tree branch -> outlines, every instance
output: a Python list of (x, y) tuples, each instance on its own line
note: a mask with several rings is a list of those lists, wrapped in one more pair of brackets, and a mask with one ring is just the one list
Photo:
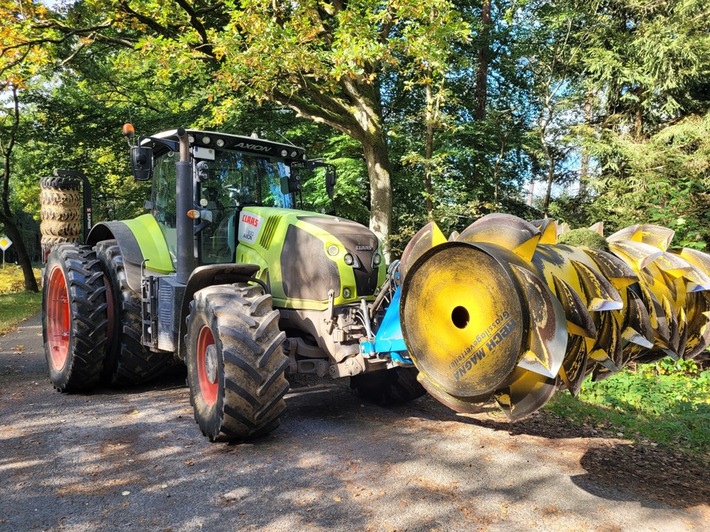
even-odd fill
[(172, 28), (161, 25), (152, 18), (137, 12), (130, 7), (127, 0), (120, 0), (119, 5), (124, 12), (143, 24), (150, 28), (158, 34), (171, 39), (175, 39), (178, 37), (176, 28)]
[[(347, 120), (353, 116), (342, 108), (335, 112), (331, 109), (337, 107), (337, 104), (329, 98), (321, 98), (317, 92), (308, 94), (317, 102), (312, 103), (305, 99), (294, 94), (289, 95), (277, 90), (273, 90), (273, 100), (277, 103), (288, 107), (294, 110), (300, 116), (317, 123), (322, 123), (334, 128), (355, 138), (362, 139), (362, 133), (354, 120)], [(322, 105), (327, 102), (329, 107)]]
[(190, 17), (190, 23), (193, 29), (197, 32), (203, 44), (194, 48), (197, 49), (201, 52), (214, 58), (213, 45), (209, 41), (205, 28), (194, 9), (186, 0), (176, 0), (177, 2)]

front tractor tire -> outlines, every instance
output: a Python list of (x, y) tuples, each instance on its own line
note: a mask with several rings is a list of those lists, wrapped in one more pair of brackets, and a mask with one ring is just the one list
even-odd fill
[(60, 392), (87, 392), (99, 383), (107, 348), (108, 310), (107, 293), (100, 262), (91, 248), (74, 244), (60, 244), (51, 251), (44, 271), (43, 286), (43, 340), (50, 379), (54, 387)]
[(195, 418), (203, 434), (213, 441), (242, 441), (265, 435), (280, 424), (280, 416), (285, 407), (284, 396), (289, 386), (284, 374), (289, 363), (281, 348), (286, 335), (278, 329), (279, 312), (272, 308), (271, 295), (265, 294), (261, 286), (240, 284), (211, 286), (198, 291), (190, 305), (190, 313), (187, 319), (186, 348), (186, 361), (191, 402), (193, 406)]
[(169, 352), (154, 352), (146, 349), (142, 343), (141, 295), (132, 289), (128, 284), (123, 257), (116, 240), (106, 240), (98, 243), (95, 248), (97, 256), (101, 263), (109, 290), (108, 294), (109, 312), (109, 339), (107, 356), (102, 379), (114, 386), (131, 386), (143, 384), (162, 376), (170, 366), (173, 360), (173, 354)]

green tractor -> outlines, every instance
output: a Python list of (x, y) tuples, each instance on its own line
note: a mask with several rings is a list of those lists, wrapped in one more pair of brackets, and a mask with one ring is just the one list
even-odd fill
[[(149, 136), (131, 146), (131, 163), (136, 180), (152, 180), (152, 197), (145, 205), (150, 212), (133, 219), (98, 223), (85, 233), (84, 244), (68, 242), (53, 246), (44, 271), (43, 324), (45, 349), (51, 382), (61, 392), (87, 392), (101, 384), (124, 386), (140, 384), (160, 376), (177, 361), (184, 362), (196, 421), (209, 440), (244, 440), (268, 433), (279, 425), (290, 373), (351, 379), (351, 385), (366, 399), (377, 401), (408, 401), (425, 393), (411, 360), (392, 351), (384, 355), (374, 350), (374, 334), (395, 291), (377, 237), (366, 227), (342, 218), (294, 209), (303, 174), (317, 167), (325, 167), (326, 188), (332, 200), (335, 172), (330, 165), (307, 159), (303, 149), (258, 138), (180, 129)], [(131, 127), (123, 131), (133, 138)], [(61, 186), (57, 177), (50, 184)]]
[[(254, 138), (180, 129), (148, 137), (130, 150), (135, 178), (154, 184), (149, 213), (132, 220), (102, 222), (85, 232), (84, 245), (56, 242), (80, 227), (79, 193), (61, 175), (43, 180), (43, 226), (51, 250), (44, 275), (44, 340), (51, 381), (60, 392), (88, 391), (101, 382), (117, 385), (137, 384), (158, 377), (178, 359), (186, 364), (191, 401), (200, 430), (211, 439), (242, 440), (265, 434), (278, 425), (290, 373), (347, 378), (363, 398), (380, 402), (405, 402), (426, 393), (460, 413), (478, 412), (482, 402), (495, 401), (512, 421), (536, 412), (561, 388), (577, 395), (586, 376), (602, 380), (631, 362), (651, 362), (667, 356), (693, 359), (710, 345), (710, 255), (691, 249), (671, 250), (672, 229), (639, 223), (602, 238), (601, 234), (572, 246), (552, 219), (528, 222), (507, 214), (488, 214), (448, 239), (432, 221), (409, 241), (400, 259), (386, 268), (376, 236), (362, 225), (336, 217), (293, 209), (303, 171), (326, 165), (326, 188), (332, 193), (336, 174), (325, 164), (307, 159), (302, 149)], [(71, 211), (63, 206), (72, 199), (78, 204)], [(84, 204), (84, 220), (91, 209)]]

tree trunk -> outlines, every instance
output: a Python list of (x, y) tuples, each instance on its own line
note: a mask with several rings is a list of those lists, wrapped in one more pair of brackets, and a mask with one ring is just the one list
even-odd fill
[(587, 186), (589, 178), (590, 156), (589, 151), (585, 146), (582, 149), (580, 164), (579, 183), (578, 196), (582, 197), (586, 197), (587, 193)]
[(534, 179), (531, 177), (528, 187), (527, 200), (527, 205), (531, 207), (533, 206), (534, 196)]
[(379, 134), (370, 136), (368, 140), (362, 142), (364, 155), (368, 171), (371, 201), (370, 228), (382, 243), (383, 247), (383, 252), (386, 262), (390, 262), (390, 245), (389, 238), (391, 226), (392, 198), (387, 147), (383, 132), (380, 129)]
[(554, 168), (555, 163), (553, 158), (549, 156), (548, 162), (547, 179), (547, 183), (545, 195), (544, 200), (544, 207), (543, 209), (545, 218), (549, 216), (549, 206), (551, 199), (551, 189), (554, 179), (555, 175)]
[(16, 255), (24, 277), (24, 286), (26, 291), (38, 292), (38, 286), (32, 270), (32, 265), (20, 232), (15, 222), (9, 202), (9, 194), (10, 190), (9, 183), (11, 172), (11, 157), (19, 125), (20, 114), (19, 101), (16, 87), (10, 86), (13, 105), (11, 112), (12, 125), (9, 130), (7, 139), (0, 142), (2, 148), (3, 166), (2, 194), (0, 199), (2, 206), (0, 213), (0, 222), (4, 227), (8, 237), (12, 240)]
[[(586, 147), (582, 147), (581, 154), (579, 180), (579, 189), (578, 196), (582, 197), (586, 197), (589, 178), (590, 165), (591, 159), (589, 149)], [(593, 127), (592, 120), (592, 108), (594, 96), (594, 93), (590, 91), (587, 94), (583, 108), (584, 114), (584, 122), (586, 126)]]
[(483, 0), (481, 11), (481, 21), (480, 44), (477, 55), (478, 63), (476, 75), (475, 96), (475, 104), (474, 115), (477, 120), (485, 120), (486, 116), (487, 98), (487, 82), (489, 59), (490, 54), (489, 45), (489, 41), (491, 22), (491, 0)]
[(435, 114), (436, 114), (434, 107), (435, 103), (433, 99), (431, 84), (427, 82), (426, 89), (426, 112), (425, 121), (426, 125), (425, 140), (424, 169), (425, 201), (425, 207), (428, 220), (433, 220), (433, 195), (432, 172), (432, 163), (433, 151)]
[(24, 278), (24, 287), (25, 291), (37, 292), (39, 291), (32, 267), (31, 261), (22, 237), (21, 233), (15, 224), (4, 213), (0, 215), (0, 221), (5, 229), (6, 235), (13, 243), (15, 253), (17, 257), (17, 261), (22, 270)]

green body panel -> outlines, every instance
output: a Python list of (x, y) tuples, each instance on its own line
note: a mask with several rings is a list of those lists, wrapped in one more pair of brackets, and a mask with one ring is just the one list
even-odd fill
[[(250, 229), (250, 234), (246, 235), (242, 232), (238, 235), (237, 262), (253, 264), (260, 266), (258, 277), (269, 284), (275, 307), (317, 310), (326, 310), (329, 304), (328, 299), (318, 300), (296, 299), (287, 297), (284, 288), (281, 261), (283, 248), (289, 226), (295, 226), (313, 236), (322, 242), (324, 255), (336, 265), (340, 280), (340, 290), (335, 295), (334, 304), (338, 306), (348, 304), (357, 303), (362, 296), (357, 293), (353, 267), (345, 264), (344, 257), (347, 251), (344, 244), (335, 235), (298, 217), (318, 217), (334, 220), (331, 216), (306, 211), (264, 207), (245, 207), (241, 213), (253, 216), (254, 224)], [(378, 287), (385, 281), (386, 267), (383, 260), (378, 269)], [(327, 250), (337, 245), (338, 252), (332, 256)], [(345, 299), (344, 292), (347, 287), (352, 295)], [(368, 296), (369, 301), (374, 297)]]
[[(282, 256), (284, 244), (289, 226), (294, 226), (306, 232), (322, 242), (324, 255), (336, 266), (340, 283), (340, 290), (335, 294), (334, 305), (339, 306), (358, 302), (362, 295), (357, 293), (355, 277), (352, 266), (345, 265), (344, 258), (347, 251), (345, 245), (334, 235), (322, 228), (300, 219), (300, 217), (319, 218), (335, 220), (331, 216), (299, 210), (265, 207), (245, 207), (240, 214), (253, 217), (254, 224), (249, 235), (239, 234), (235, 258), (237, 263), (258, 265), (259, 269), (257, 277), (269, 285), (275, 307), (315, 310), (324, 310), (328, 308), (329, 299), (295, 299), (286, 295), (282, 275)], [(157, 222), (151, 214), (145, 214), (133, 219), (124, 221), (136, 238), (143, 257), (146, 261), (146, 268), (159, 273), (171, 273), (175, 271), (167, 242)], [(378, 269), (378, 287), (385, 281), (386, 268), (383, 260)], [(337, 254), (330, 255), (327, 250), (334, 250), (333, 246), (337, 246)], [(344, 292), (346, 288), (350, 290), (350, 297), (346, 298)], [(373, 296), (367, 296), (367, 300), (372, 300)]]
[(165, 238), (157, 222), (151, 214), (145, 214), (133, 219), (123, 221), (131, 230), (137, 241), (148, 269), (161, 273), (171, 273), (175, 271), (173, 265)]

